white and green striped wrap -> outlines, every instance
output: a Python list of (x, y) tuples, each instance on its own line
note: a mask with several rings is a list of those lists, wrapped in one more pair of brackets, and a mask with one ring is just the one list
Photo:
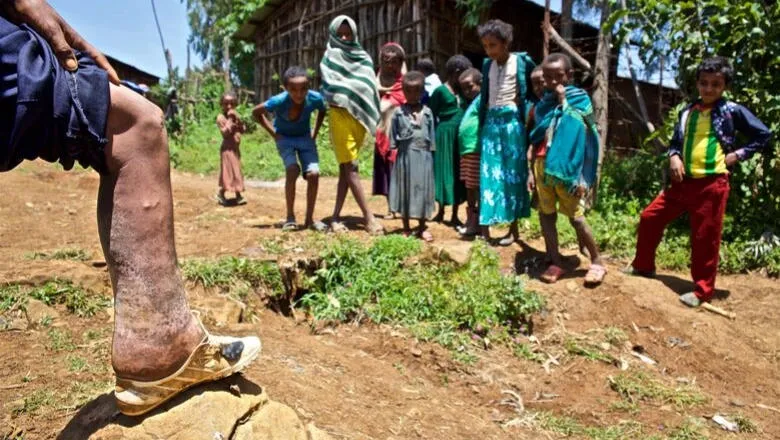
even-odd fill
[[(345, 15), (340, 15), (332, 21), (329, 28), (329, 40), (325, 54), (320, 64), (320, 70), (322, 81), (322, 93), (326, 101), (331, 105), (344, 108), (367, 129), (370, 134), (375, 134), (380, 117), (379, 95), (377, 87), (373, 61), (366, 51), (360, 45), (357, 38), (357, 26), (351, 18)], [(338, 37), (337, 30), (346, 21), (349, 25), (354, 36), (354, 41), (343, 41)]]

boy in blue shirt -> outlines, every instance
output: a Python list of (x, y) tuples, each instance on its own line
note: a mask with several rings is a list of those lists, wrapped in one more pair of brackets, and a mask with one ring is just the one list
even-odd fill
[[(319, 171), (318, 154), (315, 140), (324, 121), (326, 110), (324, 101), (320, 93), (309, 89), (309, 78), (305, 68), (294, 66), (287, 69), (283, 76), (284, 92), (274, 96), (254, 109), (253, 116), (276, 140), (277, 148), (286, 169), (286, 181), (285, 185), (287, 217), (283, 230), (297, 230), (294, 208), (296, 181), (302, 170), (307, 183), (307, 203), (304, 227), (324, 232), (326, 225), (320, 221), (314, 222), (313, 215), (318, 189)], [(313, 133), (310, 127), (310, 116), (315, 111), (319, 111)], [(270, 113), (274, 114), (273, 127), (267, 116)]]

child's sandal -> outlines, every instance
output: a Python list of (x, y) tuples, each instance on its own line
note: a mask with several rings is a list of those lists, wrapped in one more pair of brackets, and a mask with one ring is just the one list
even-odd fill
[(590, 286), (596, 286), (600, 285), (603, 281), (606, 275), (607, 271), (606, 267), (598, 264), (591, 264), (591, 265), (585, 277), (585, 285)]
[(540, 279), (544, 282), (550, 284), (556, 283), (565, 272), (562, 268), (552, 263), (541, 276)]

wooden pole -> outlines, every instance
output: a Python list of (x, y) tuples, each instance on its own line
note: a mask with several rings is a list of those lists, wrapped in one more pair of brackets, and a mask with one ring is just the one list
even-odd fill
[(545, 0), (545, 8), (544, 19), (542, 27), (543, 31), (543, 58), (545, 58), (549, 55), (550, 35), (550, 29), (552, 29), (550, 18), (551, 0)]
[[(635, 94), (639, 107), (642, 118), (648, 133), (653, 133), (656, 129), (650, 121), (646, 104), (638, 81), (636, 72), (633, 66), (632, 60), (631, 45), (627, 43), (626, 47), (627, 51), (627, 66), (629, 70)], [(626, 5), (626, 0), (621, 0), (621, 6), (624, 10), (628, 9)]]
[(230, 48), (229, 50), (230, 40), (228, 36), (223, 39), (223, 63), (224, 73), (225, 91), (231, 91), (232, 87), (230, 76), (231, 63), (230, 62)]
[(164, 41), (162, 32), (156, 10), (155, 1), (151, 0), (151, 3), (153, 14), (158, 32), (167, 66), (169, 78), (169, 82), (171, 86), (173, 86), (174, 80), (174, 75), (172, 63), (172, 58), (170, 53), (166, 47)]
[(592, 65), (562, 38), (548, 21), (545, 25), (545, 35), (548, 40), (547, 44), (549, 45), (549, 39), (551, 39), (576, 62), (582, 66), (585, 70), (590, 71), (593, 69)]
[(610, 14), (610, 0), (601, 0), (601, 14), (599, 30), (597, 51), (594, 71), (595, 81), (595, 88), (592, 97), (595, 118), (599, 135), (599, 155), (597, 165), (597, 178), (591, 196), (591, 206), (596, 205), (602, 166), (606, 150), (609, 121), (608, 117), (609, 109), (609, 82), (611, 51), (611, 44), (612, 30), (603, 28)]

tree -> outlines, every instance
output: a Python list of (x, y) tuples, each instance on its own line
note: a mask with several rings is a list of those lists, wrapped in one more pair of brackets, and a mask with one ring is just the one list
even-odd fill
[(190, 42), (198, 55), (215, 67), (224, 65), (223, 59), (225, 42), (229, 45), (228, 50), (231, 55), (230, 71), (233, 76), (238, 79), (238, 85), (249, 88), (253, 87), (254, 65), (254, 44), (236, 40), (233, 36), (255, 11), (264, 4), (266, 0), (180, 0), (187, 5), (188, 17), (191, 30)]
[(572, 44), (573, 34), (573, 12), (575, 0), (562, 0), (561, 23), (561, 35), (568, 43)]
[(599, 29), (598, 41), (594, 72), (595, 89), (592, 96), (594, 113), (600, 137), (599, 142), (599, 157), (598, 161), (596, 186), (592, 196), (596, 197), (604, 156), (606, 152), (606, 145), (608, 133), (609, 93), (609, 81), (611, 50), (612, 26), (609, 26), (610, 10), (610, 0), (600, 0), (601, 20), (601, 25)]

